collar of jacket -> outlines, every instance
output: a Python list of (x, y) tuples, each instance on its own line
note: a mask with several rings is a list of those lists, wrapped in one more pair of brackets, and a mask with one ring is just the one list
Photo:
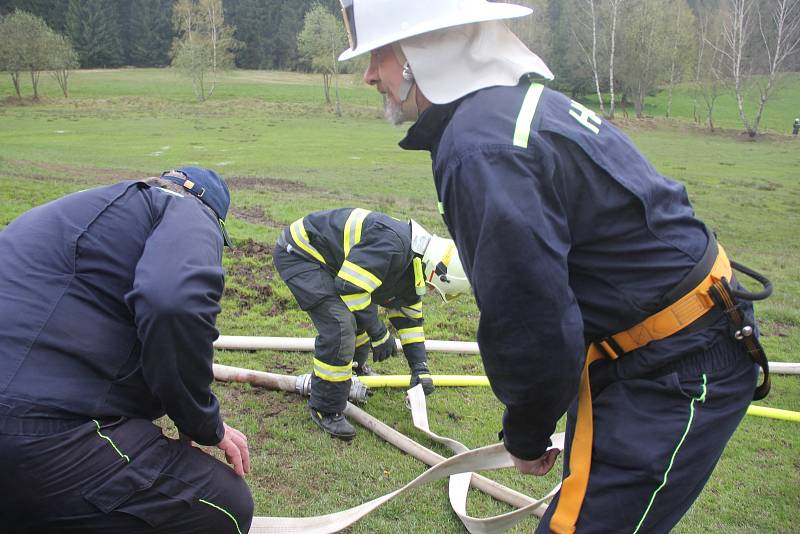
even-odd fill
[(417, 120), (409, 129), (405, 138), (399, 142), (399, 146), (406, 150), (425, 150), (434, 153), (444, 130), (461, 101), (461, 99), (449, 103), (432, 105), (421, 114)]

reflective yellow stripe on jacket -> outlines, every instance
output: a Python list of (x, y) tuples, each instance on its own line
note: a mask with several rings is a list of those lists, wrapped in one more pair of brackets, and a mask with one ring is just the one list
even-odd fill
[(344, 256), (346, 259), (350, 251), (361, 239), (363, 223), (370, 211), (359, 208), (357, 208), (352, 211), (347, 220), (344, 228), (343, 245)]
[(390, 335), (389, 331), (387, 330), (383, 337), (378, 340), (372, 341), (372, 343), (371, 343), (373, 347), (376, 347), (384, 343), (389, 339)]
[(382, 281), (365, 269), (345, 259), (341, 268), (337, 274), (338, 277), (362, 289), (368, 293), (371, 293), (381, 285)]
[(311, 245), (309, 238), (303, 223), (303, 217), (294, 222), (290, 226), (290, 233), (295, 243), (305, 252), (321, 263), (326, 264), (324, 257), (319, 252), (316, 248)]
[(362, 332), (356, 336), (355, 346), (360, 347), (369, 342), (369, 337), (367, 333), (368, 332)]
[(340, 297), (351, 312), (362, 310), (368, 307), (371, 303), (371, 295), (367, 292), (363, 293), (340, 295)]

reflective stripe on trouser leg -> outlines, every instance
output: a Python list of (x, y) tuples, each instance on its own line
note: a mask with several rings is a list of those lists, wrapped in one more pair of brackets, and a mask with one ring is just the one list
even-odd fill
[(403, 346), (413, 343), (424, 343), (425, 339), (424, 331), (422, 325), (417, 327), (405, 328), (398, 329), (397, 332)]
[(669, 474), (673, 467), (675, 459), (681, 448), (692, 426), (695, 416), (695, 406), (697, 402), (704, 403), (706, 398), (707, 390), (707, 375), (703, 373), (703, 385), (701, 394), (698, 397), (692, 398), (689, 407), (689, 415), (686, 427), (670, 458), (668, 466), (664, 472), (661, 484), (656, 488), (651, 497), (645, 510), (634, 531), (634, 534), (639, 532), (649, 513), (658, 494), (666, 485), (669, 478)]
[(243, 534), (236, 519), (233, 515), (222, 507), (215, 504), (209, 501), (203, 499), (199, 499), (199, 503), (200, 502), (215, 509), (219, 511), (231, 520), (235, 529), (238, 534)]
[(569, 476), (563, 481), (558, 503), (550, 522), (550, 529), (557, 534), (571, 534), (575, 531), (575, 527), (586, 492), (591, 464), (593, 429), (592, 399), (589, 378), (589, 366), (595, 361), (605, 358), (604, 354), (592, 343), (587, 353), (586, 361), (582, 371), (578, 397), (578, 409), (574, 435), (572, 440), (569, 461)]

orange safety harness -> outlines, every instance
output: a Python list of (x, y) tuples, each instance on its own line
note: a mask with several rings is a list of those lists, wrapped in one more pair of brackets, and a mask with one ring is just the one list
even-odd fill
[[(603, 358), (616, 359), (653, 341), (661, 340), (682, 330), (717, 306), (725, 313), (729, 320), (734, 337), (744, 342), (749, 355), (764, 371), (763, 383), (757, 388), (753, 398), (757, 400), (766, 396), (770, 387), (768, 364), (765, 354), (754, 334), (752, 326), (744, 324), (744, 318), (734, 300), (734, 296), (755, 300), (767, 297), (771, 292), (771, 285), (766, 278), (729, 260), (723, 248), (718, 245), (717, 255), (710, 272), (697, 286), (675, 302), (627, 330), (594, 342), (589, 345), (579, 387), (577, 416), (569, 461), (569, 475), (563, 482), (558, 504), (550, 522), (551, 530), (558, 534), (573, 534), (586, 492), (591, 464), (593, 428), (592, 397), (589, 376), (589, 368), (592, 363)], [(766, 287), (759, 295), (732, 290), (728, 283), (733, 274), (732, 266), (756, 279)], [(710, 237), (709, 246), (715, 245), (716, 241)]]

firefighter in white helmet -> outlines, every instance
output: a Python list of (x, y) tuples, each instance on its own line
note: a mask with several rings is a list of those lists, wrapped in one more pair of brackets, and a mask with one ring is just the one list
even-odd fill
[(396, 348), (395, 339), (377, 313), (379, 305), (387, 310), (389, 321), (396, 331), (411, 373), (410, 386), (421, 383), (426, 395), (434, 391), (434, 386), (427, 362), (423, 324), (422, 295), (432, 286), (446, 301), (469, 289), (452, 240), (435, 237), (414, 221), (401, 221), (385, 214), (358, 208), (340, 208), (311, 213), (296, 221), (283, 231), (277, 242), (273, 255), (274, 264), (302, 309), (308, 313), (317, 330), (309, 406), (312, 420), (323, 430), (334, 437), (344, 440), (354, 439), (355, 430), (342, 414), (346, 405), (354, 363), (356, 375), (373, 374), (366, 362), (371, 351), (374, 363), (394, 355)]
[[(505, 25), (504, 20), (531, 14), (530, 8), (485, 0), (340, 0), (350, 46), (339, 59), (370, 53), (370, 62), (363, 79), (383, 93), (391, 121), (415, 120), (400, 147), (430, 152), (440, 211), (453, 237), (481, 312), (478, 338), (485, 369), (497, 397), (504, 403), (503, 439), (519, 471), (542, 476), (552, 468), (560, 451), (550, 448), (549, 437), (569, 405), (566, 477), (558, 496), (540, 523), (537, 532), (667, 532), (676, 524), (700, 492), (753, 396), (758, 372), (748, 353), (765, 371), (765, 381), (755, 391), (756, 399), (764, 396), (769, 388), (766, 359), (759, 349), (751, 306), (731, 276), (731, 265), (705, 225), (695, 217), (684, 187), (658, 174), (622, 132), (587, 107), (543, 86), (554, 75)], [(435, 267), (430, 261), (427, 272), (438, 285)], [(459, 278), (448, 266), (445, 281)], [(739, 307), (713, 304), (738, 300)]]

